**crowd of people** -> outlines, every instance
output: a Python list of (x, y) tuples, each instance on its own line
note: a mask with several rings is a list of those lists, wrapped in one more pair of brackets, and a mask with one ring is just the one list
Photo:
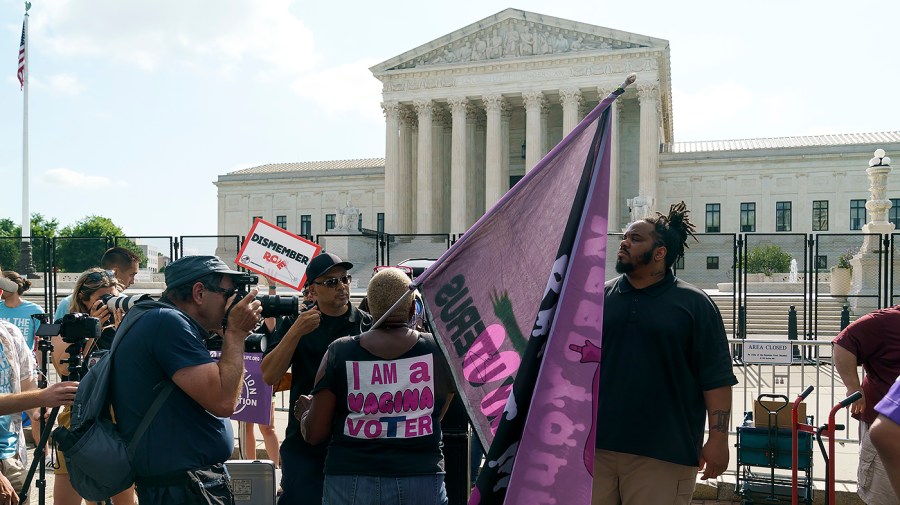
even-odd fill
[[(308, 261), (301, 309), (292, 316), (264, 318), (256, 287), (239, 296), (234, 277), (242, 275), (214, 256), (187, 256), (172, 262), (165, 270), (166, 287), (160, 299), (143, 301), (126, 312), (110, 309), (104, 298), (118, 295), (134, 283), (139, 258), (126, 249), (112, 248), (100, 259), (99, 266), (83, 272), (55, 314), (58, 321), (68, 314), (82, 314), (100, 320), (100, 334), (87, 340), (82, 355), (115, 351), (111, 361), (110, 404), (116, 426), (125, 441), (132, 439), (150, 410), (152, 420), (132, 450), (136, 485), (110, 498), (114, 505), (234, 504), (226, 462), (235, 448), (231, 422), (244, 376), (244, 339), (253, 332), (263, 332), (271, 339), (260, 364), (265, 383), (288, 389), (292, 411), (281, 443), (273, 425), (245, 424), (244, 440), (254, 459), (258, 426), (270, 459), (282, 470), (278, 504), (447, 504), (440, 420), (457, 390), (447, 362), (434, 337), (420, 326), (408, 272), (395, 268), (380, 268), (369, 282), (363, 310), (350, 302), (352, 264), (326, 251)], [(587, 345), (578, 348), (584, 358), (601, 362), (592, 503), (632, 505), (651, 503), (690, 504), (698, 472), (703, 479), (719, 477), (728, 467), (732, 385), (736, 384), (721, 315), (706, 293), (674, 276), (673, 265), (683, 255), (695, 230), (683, 202), (664, 214), (636, 221), (627, 228), (616, 255), (617, 276), (604, 285), (603, 354)], [(896, 308), (871, 313), (848, 327), (835, 340), (835, 365), (849, 392), (860, 390), (864, 397), (851, 408), (861, 422), (860, 494), (870, 503), (896, 505), (900, 479), (900, 361)], [(37, 429), (41, 407), (64, 406), (57, 422), (67, 426), (82, 370), (69, 369), (70, 344), (55, 336), (51, 362), (62, 380), (38, 391), (35, 334), (42, 308), (21, 298), (31, 282), (8, 270), (0, 276), (0, 505), (17, 502), (27, 465), (21, 426), (24, 418)], [(82, 500), (68, 479), (64, 453), (50, 457), (55, 472), (54, 505), (80, 504)], [(221, 356), (213, 360), (205, 344), (212, 333), (222, 338)], [(641, 412), (652, 395), (655, 415), (621, 416), (621, 412)], [(857, 375), (858, 364), (868, 372), (862, 382)], [(671, 421), (659, 425), (660, 414)]]

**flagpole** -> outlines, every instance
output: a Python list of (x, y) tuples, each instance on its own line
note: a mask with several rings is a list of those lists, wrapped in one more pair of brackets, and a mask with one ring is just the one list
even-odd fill
[(28, 128), (29, 124), (28, 117), (28, 76), (29, 72), (28, 27), (29, 10), (31, 6), (31, 2), (25, 2), (26, 10), (23, 23), (24, 62), (22, 86), (23, 92), (23, 151), (22, 160), (23, 164), (22, 171), (22, 216), (21, 235), (22, 239), (20, 253), (19, 269), (21, 273), (31, 278), (36, 277), (32, 257), (31, 231), (29, 205), (29, 145)]

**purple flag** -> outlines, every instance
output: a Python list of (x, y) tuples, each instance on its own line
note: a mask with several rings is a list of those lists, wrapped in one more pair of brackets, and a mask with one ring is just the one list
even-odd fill
[(609, 185), (609, 107), (620, 91), (604, 99), (584, 120), (415, 282), (422, 290), (432, 327), (449, 360), (460, 394), (484, 447), (491, 447), (469, 504), (532, 503), (586, 504), (590, 502), (603, 292)]

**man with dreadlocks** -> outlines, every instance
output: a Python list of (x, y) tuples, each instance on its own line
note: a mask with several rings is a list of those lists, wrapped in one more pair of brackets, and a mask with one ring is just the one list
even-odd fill
[[(616, 271), (622, 275), (606, 283), (592, 504), (644, 505), (661, 503), (690, 504), (699, 468), (704, 479), (717, 477), (725, 471), (729, 462), (728, 432), (731, 404), (731, 386), (738, 382), (732, 371), (724, 326), (717, 306), (703, 291), (677, 278), (671, 267), (683, 255), (689, 236), (696, 240), (685, 203), (671, 205), (669, 214), (637, 220), (627, 228), (617, 254)], [(709, 435), (704, 444), (704, 424), (709, 419)]]

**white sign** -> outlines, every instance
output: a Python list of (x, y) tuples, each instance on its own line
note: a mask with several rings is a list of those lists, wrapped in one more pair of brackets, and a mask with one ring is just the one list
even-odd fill
[(744, 363), (775, 364), (792, 364), (792, 343), (783, 341), (747, 341), (747, 343), (741, 344), (743, 348), (742, 358)]
[(299, 291), (304, 285), (306, 268), (310, 260), (321, 251), (321, 246), (315, 243), (293, 234), (261, 219), (256, 219), (235, 261), (239, 265)]

